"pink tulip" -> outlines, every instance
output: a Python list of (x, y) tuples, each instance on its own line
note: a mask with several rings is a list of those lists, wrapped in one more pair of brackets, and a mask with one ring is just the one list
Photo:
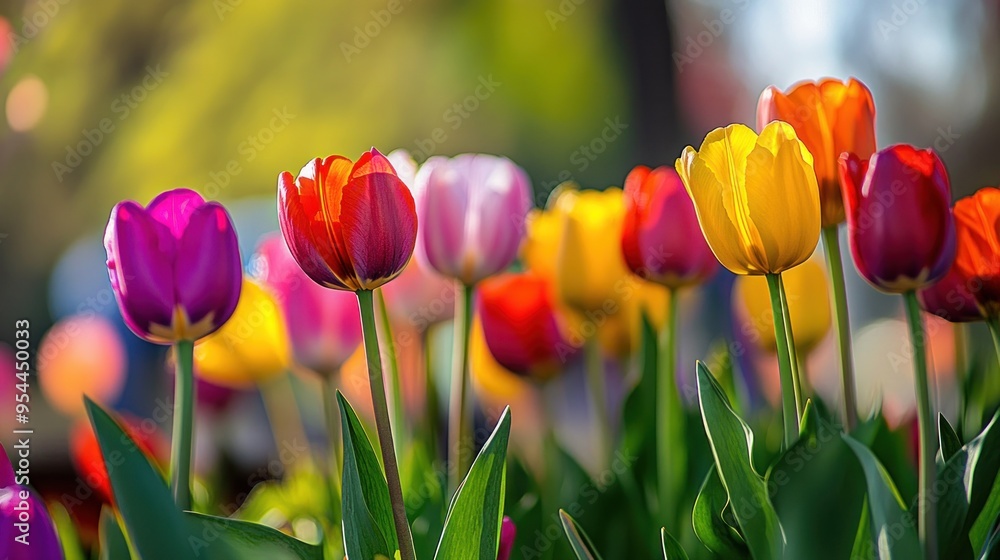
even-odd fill
[(362, 341), (362, 334), (358, 303), (355, 294), (345, 291), (327, 289), (312, 281), (297, 264), (281, 235), (276, 233), (262, 240), (252, 260), (251, 272), (274, 293), (284, 312), (296, 362), (305, 367), (324, 374), (331, 374), (340, 368)]
[(425, 162), (416, 175), (415, 190), (420, 224), (419, 241), (420, 252), (433, 269), (446, 276), (470, 285), (504, 270), (514, 261), (525, 230), (524, 225), (526, 215), (531, 206), (531, 187), (529, 178), (522, 169), (506, 158), (480, 154), (464, 154), (452, 158), (434, 157)]

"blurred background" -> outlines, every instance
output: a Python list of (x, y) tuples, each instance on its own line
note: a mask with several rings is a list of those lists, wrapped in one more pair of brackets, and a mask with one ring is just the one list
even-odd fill
[[(143, 203), (162, 190), (186, 185), (230, 207), (248, 257), (261, 234), (275, 229), (275, 177), (283, 170), (297, 171), (310, 157), (335, 153), (354, 158), (372, 145), (385, 152), (404, 147), (420, 162), (432, 155), (484, 152), (506, 155), (529, 171), (539, 207), (558, 184), (571, 179), (588, 189), (619, 185), (635, 164), (671, 165), (685, 144), (699, 143), (709, 129), (735, 122), (753, 124), (757, 95), (769, 83), (785, 88), (802, 79), (857, 76), (875, 93), (879, 145), (905, 142), (936, 148), (948, 166), (956, 198), (1000, 180), (1000, 4), (994, 0), (617, 0), (381, 0), (334, 2), (223, 0), (103, 0), (0, 1), (0, 227), (0, 340), (10, 348), (16, 319), (30, 319), (33, 347), (58, 319), (81, 315), (90, 320), (50, 337), (53, 361), (83, 333), (98, 355), (63, 356), (33, 407), (35, 485), (57, 496), (75, 483), (66, 442), (72, 425), (58, 402), (65, 391), (72, 402), (80, 371), (89, 366), (110, 403), (137, 416), (147, 416), (165, 390), (163, 350), (134, 338), (121, 323), (104, 268), (103, 231), (111, 206), (128, 197)], [(886, 373), (884, 380), (859, 380), (870, 401), (909, 391), (909, 357), (902, 348), (894, 359), (882, 340), (898, 345), (903, 331), (900, 302), (869, 289), (848, 264), (848, 288), (859, 361)], [(687, 351), (694, 360), (711, 339), (736, 337), (729, 304), (730, 275), (720, 274), (694, 308), (707, 317), (702, 346)], [(837, 368), (831, 337), (816, 350), (815, 384), (822, 388), (825, 371)], [(241, 437), (253, 442), (252, 430), (236, 425), (231, 439), (238, 464)], [(988, 347), (978, 324), (970, 334), (973, 348)], [(12, 367), (10, 353), (1, 348), (5, 376)], [(2, 418), (2, 441), (9, 442), (9, 418)], [(935, 357), (940, 369), (952, 367), (946, 355)], [(262, 458), (248, 451), (242, 469)], [(910, 413), (902, 396), (900, 422)], [(261, 409), (253, 397), (245, 407)]]

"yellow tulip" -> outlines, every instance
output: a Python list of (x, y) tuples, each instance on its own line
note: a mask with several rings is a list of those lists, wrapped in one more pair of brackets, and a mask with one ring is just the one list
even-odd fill
[(759, 136), (748, 127), (738, 124), (716, 129), (707, 135), (699, 150), (687, 146), (675, 166), (693, 201), (701, 228), (714, 254), (725, 267), (738, 275), (778, 273), (796, 266), (808, 259), (817, 245), (821, 226), (818, 188), (811, 155), (790, 125), (779, 120), (766, 125)]
[(290, 343), (283, 314), (275, 298), (262, 287), (253, 281), (245, 279), (237, 306), (231, 318), (216, 332), (200, 340), (195, 346), (194, 361), (196, 375), (215, 384), (231, 387), (246, 387), (275, 378), (288, 370), (291, 360)]
[(556, 256), (556, 281), (560, 295), (565, 303), (579, 312), (590, 312), (604, 310), (622, 297), (631, 276), (621, 253), (620, 242), (624, 218), (624, 201), (621, 189), (611, 188), (603, 191), (565, 191), (555, 203), (555, 210), (562, 218), (562, 235)]
[[(789, 311), (796, 348), (802, 352), (808, 352), (824, 339), (830, 329), (831, 319), (828, 285), (828, 277), (823, 266), (814, 258), (786, 272), (782, 276), (789, 306)], [(740, 329), (749, 340), (768, 352), (776, 352), (776, 344), (768, 285), (765, 278), (747, 276), (738, 278), (734, 287), (734, 304), (739, 310), (743, 323)]]

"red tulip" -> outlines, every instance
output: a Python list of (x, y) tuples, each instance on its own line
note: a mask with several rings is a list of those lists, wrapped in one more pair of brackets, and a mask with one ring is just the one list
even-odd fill
[(506, 273), (482, 281), (478, 290), (479, 302), (479, 313), (486, 344), (494, 358), (505, 368), (517, 374), (537, 378), (546, 378), (556, 373), (575, 350), (563, 337), (558, 321), (549, 283), (544, 277), (530, 273)]
[(954, 259), (956, 239), (950, 204), (950, 183), (944, 164), (931, 149), (921, 150), (909, 145), (901, 144), (878, 151), (867, 162), (852, 154), (843, 154), (840, 159), (840, 169), (851, 250), (857, 270), (873, 286), (885, 292), (902, 293), (928, 286), (942, 279), (947, 273)]
[(281, 230), (292, 254), (299, 265), (314, 281), (328, 288), (354, 291), (375, 289), (396, 277), (402, 271), (413, 251), (416, 237), (417, 221), (413, 198), (387, 158), (373, 148), (355, 163), (344, 157), (335, 155), (323, 159), (317, 158), (306, 164), (296, 177), (285, 171), (278, 178), (278, 211)]
[(648, 280), (673, 288), (704, 282), (716, 271), (718, 264), (702, 233), (693, 204), (680, 178), (674, 169), (664, 166), (651, 171), (647, 166), (637, 166), (627, 176), (624, 189), (625, 215), (621, 245), (626, 263), (634, 273)]
[(977, 303), (975, 295), (969, 288), (969, 279), (957, 269), (957, 260), (945, 278), (930, 286), (919, 291), (918, 296), (921, 308), (953, 323), (979, 321), (985, 318)]
[[(96, 436), (89, 422), (84, 420), (75, 424), (70, 433), (69, 443), (71, 458), (73, 465), (85, 483), (98, 492), (105, 502), (114, 503), (113, 494), (107, 468)], [(131, 417), (120, 417), (122, 424), (128, 434), (145, 455), (156, 460), (158, 464), (165, 465), (167, 445), (164, 437), (156, 428), (155, 423)]]

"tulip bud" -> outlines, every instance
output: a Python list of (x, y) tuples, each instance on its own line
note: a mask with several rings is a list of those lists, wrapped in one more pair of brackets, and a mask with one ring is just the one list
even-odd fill
[(373, 148), (356, 162), (337, 155), (312, 160), (303, 167), (297, 177), (285, 171), (278, 178), (278, 211), (281, 230), (293, 256), (305, 273), (317, 283), (328, 288), (353, 291), (376, 289), (399, 275), (412, 254), (416, 238), (417, 222), (413, 198), (387, 158)]
[(51, 519), (41, 499), (29, 488), (17, 484), (14, 471), (4, 448), (0, 444), (0, 528), (0, 558), (7, 560), (63, 560), (62, 548)]
[(124, 320), (131, 330), (143, 339), (160, 344), (169, 344), (181, 340), (196, 340), (217, 330), (232, 314), (239, 296), (242, 268), (235, 230), (227, 211), (218, 203), (205, 201), (198, 193), (187, 189), (177, 189), (160, 194), (145, 208), (132, 201), (125, 201), (114, 206), (107, 227), (104, 241), (107, 252), (110, 280)]
[(710, 277), (718, 267), (718, 263), (707, 244), (700, 229), (694, 207), (677, 173), (672, 168), (662, 167), (652, 170), (644, 166), (638, 166), (626, 177), (624, 193), (625, 214), (621, 247), (627, 266), (636, 274), (643, 278), (672, 288), (701, 283)]
[(508, 159), (484, 154), (463, 154), (452, 158), (434, 157), (425, 162), (416, 175), (415, 189), (421, 225), (419, 256), (440, 274), (470, 285), (506, 269), (516, 257), (524, 232), (524, 219), (531, 205), (531, 186), (527, 173)]
[(841, 155), (840, 164), (844, 202), (847, 210), (848, 232), (853, 259), (861, 276), (879, 290), (892, 293), (902, 293), (928, 286), (943, 278), (951, 266), (955, 255), (955, 228), (950, 207), (950, 186), (947, 172), (942, 161), (931, 149), (919, 150), (910, 145), (900, 144), (878, 151), (867, 162), (852, 154)]

